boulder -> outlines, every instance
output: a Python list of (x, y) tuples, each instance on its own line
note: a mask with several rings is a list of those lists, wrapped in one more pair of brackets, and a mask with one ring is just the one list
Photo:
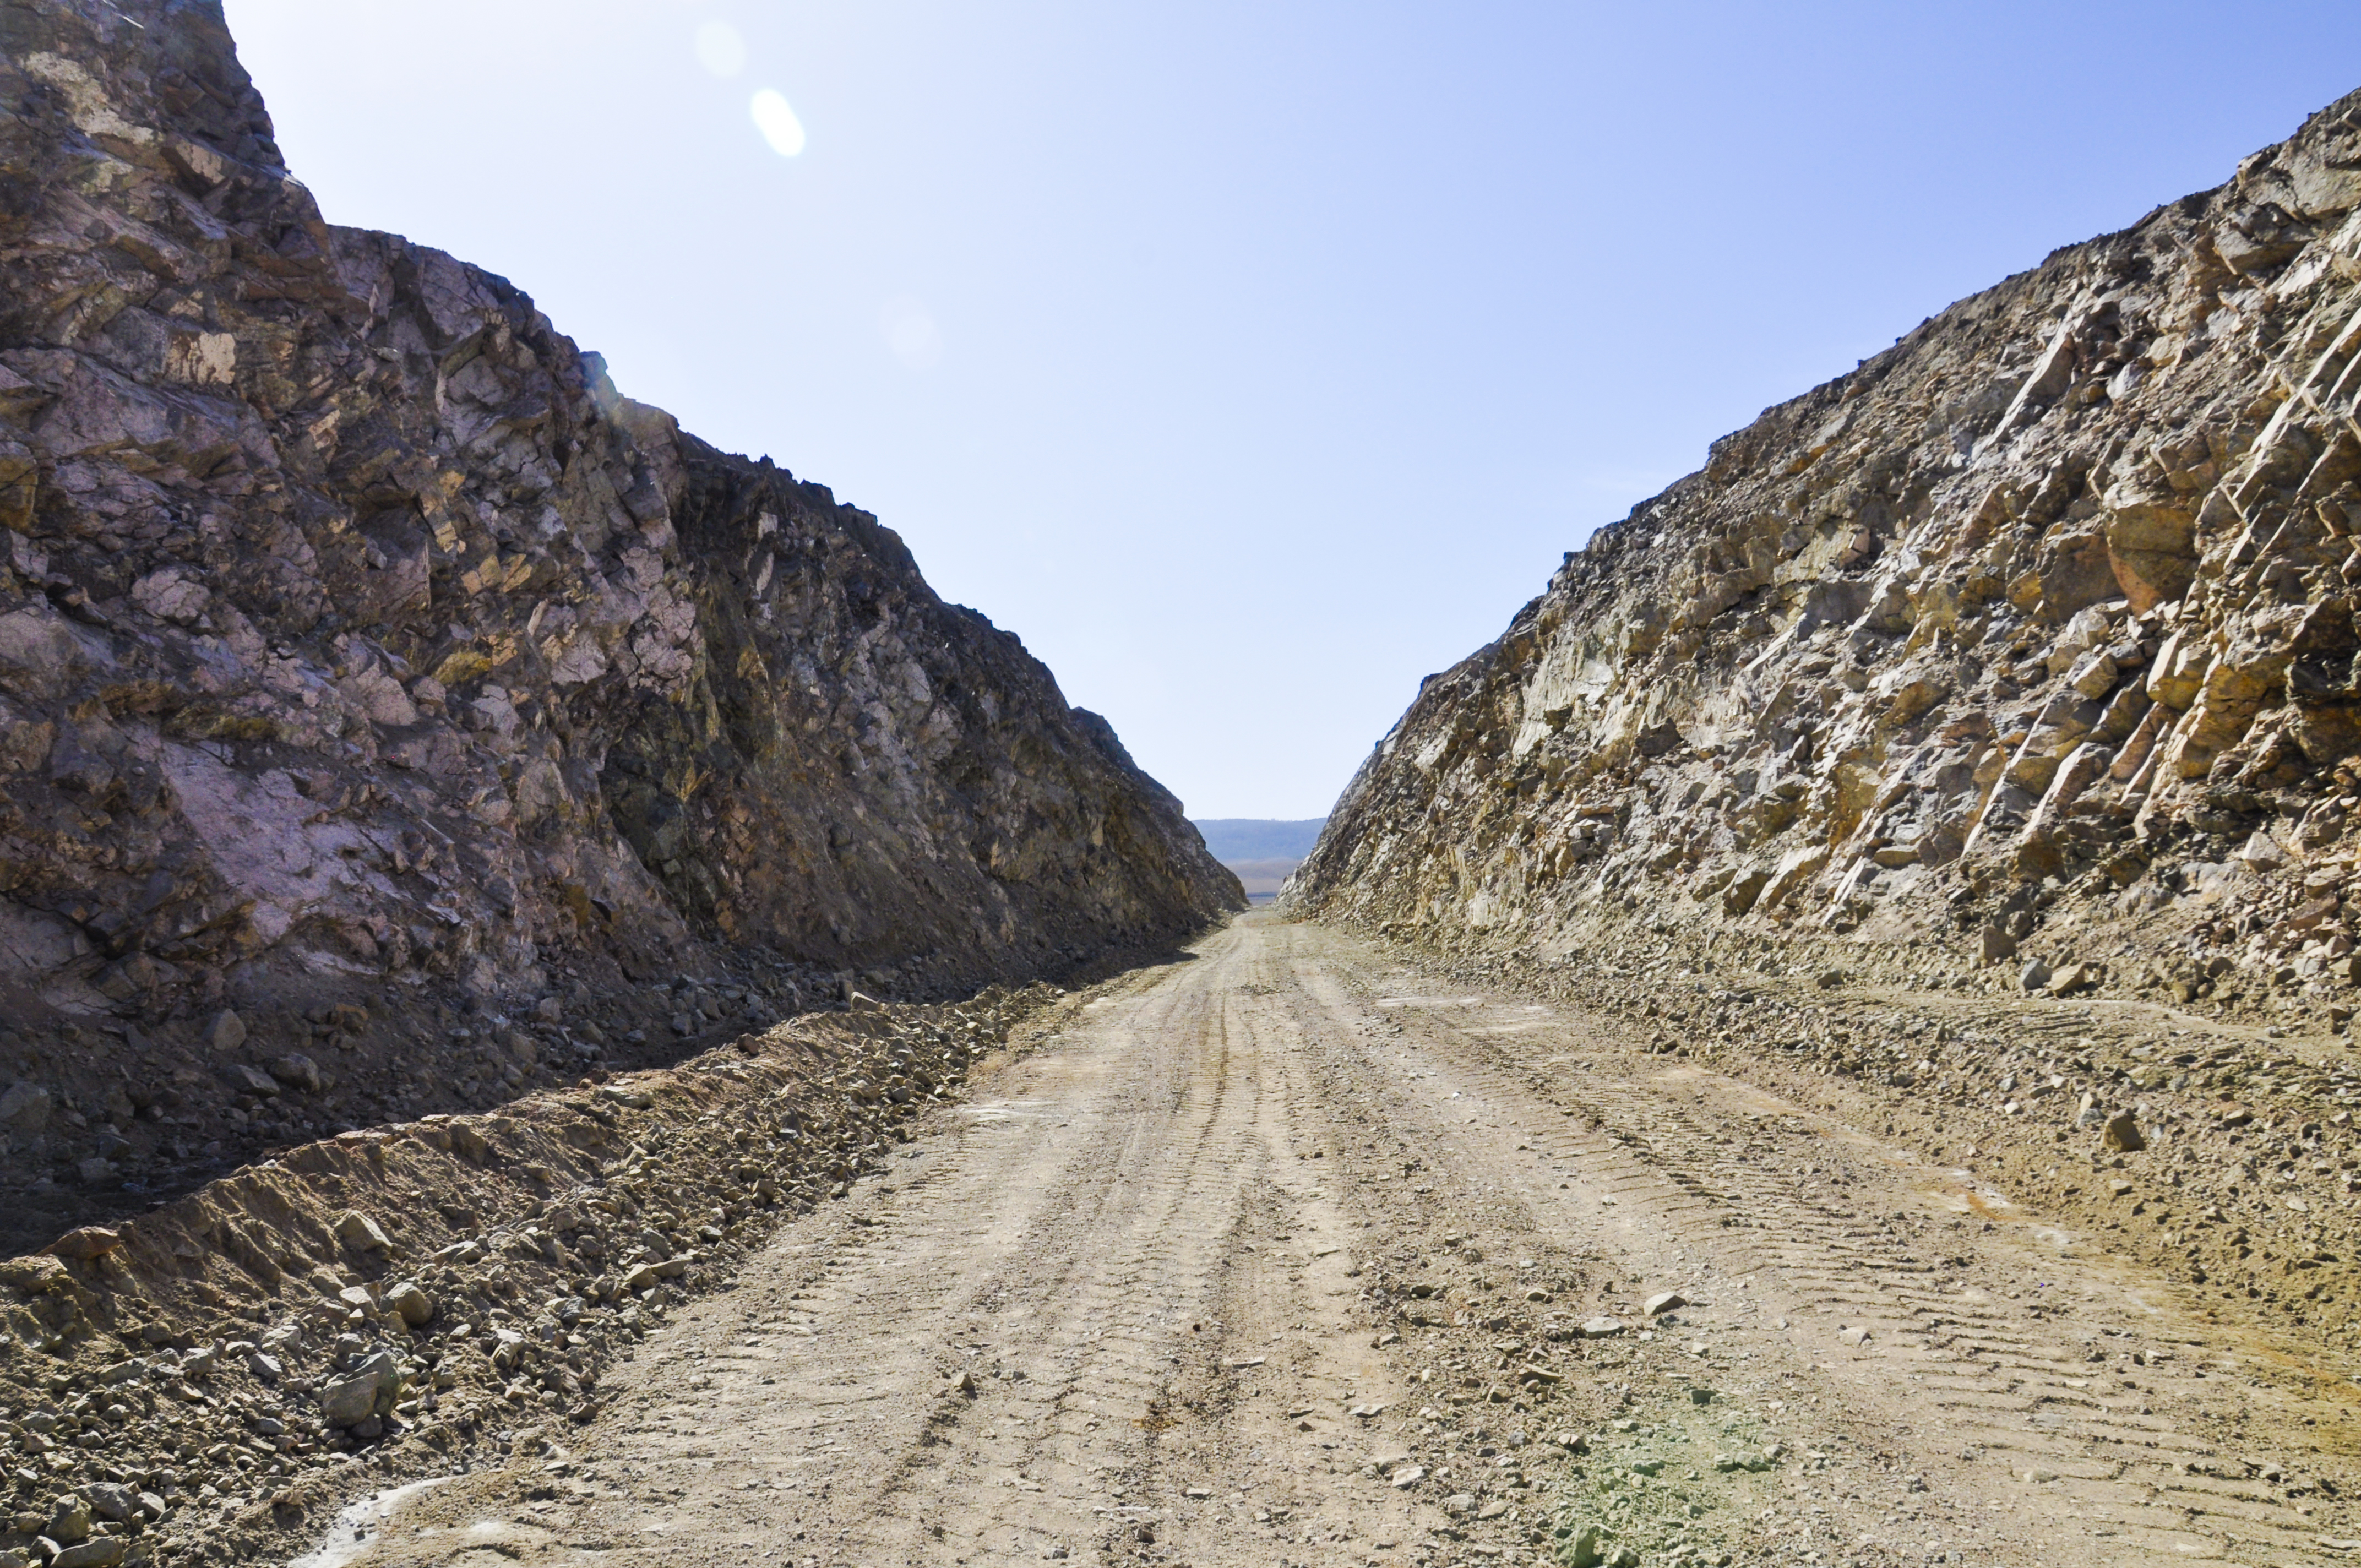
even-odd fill
[(356, 1212), (347, 1212), (337, 1220), (335, 1230), (338, 1240), (346, 1247), (357, 1251), (387, 1251), (391, 1243), (378, 1223), (372, 1218)]
[(87, 1261), (122, 1245), (121, 1236), (116, 1231), (96, 1226), (85, 1226), (68, 1232), (43, 1250), (56, 1256), (74, 1261)]
[(247, 1028), (237, 1012), (225, 1009), (212, 1014), (200, 1032), (200, 1042), (216, 1054), (227, 1054), (244, 1046), (248, 1037)]
[(415, 1281), (403, 1281), (386, 1293), (385, 1306), (399, 1316), (404, 1323), (412, 1328), (422, 1327), (432, 1320), (435, 1312), (435, 1306), (431, 1297)]
[(269, 1073), (280, 1084), (310, 1091), (317, 1091), (323, 1087), (324, 1080), (321, 1069), (313, 1059), (301, 1053), (291, 1053), (275, 1059), (269, 1064)]
[(319, 1395), (323, 1420), (332, 1427), (351, 1428), (373, 1417), (381, 1418), (391, 1414), (401, 1386), (401, 1376), (392, 1354), (380, 1350), (363, 1360), (346, 1376), (329, 1381)]

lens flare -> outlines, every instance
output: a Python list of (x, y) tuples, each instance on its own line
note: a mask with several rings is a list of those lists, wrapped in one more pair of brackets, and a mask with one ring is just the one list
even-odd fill
[(774, 152), (783, 157), (793, 158), (804, 151), (807, 140), (805, 129), (785, 98), (774, 90), (766, 88), (754, 93), (751, 104), (751, 113), (759, 130)]
[(693, 47), (700, 64), (714, 77), (726, 79), (736, 75), (746, 66), (748, 49), (741, 34), (727, 21), (712, 20), (701, 24), (694, 32)]

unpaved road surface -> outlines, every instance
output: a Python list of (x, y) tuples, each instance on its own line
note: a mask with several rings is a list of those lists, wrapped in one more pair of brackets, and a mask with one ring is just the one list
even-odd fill
[[(1164, 1563), (1198, 1564), (1644, 1563), (2310, 1563), (2360, 1557), (2354, 1386), (2306, 1365), (2302, 1350), (2201, 1320), (2177, 1291), (1994, 1191), (1748, 1083), (1641, 1052), (1598, 1023), (1514, 997), (1445, 991), (1356, 938), (1260, 914), (1240, 920), (1181, 962), (1115, 981), (917, 1129), (888, 1172), (781, 1231), (732, 1289), (685, 1310), (606, 1384), (607, 1413), (541, 1452), (406, 1498), (388, 1521), (326, 1544), (357, 1564)], [(1688, 1303), (1648, 1319), (1643, 1302), (1670, 1290)]]

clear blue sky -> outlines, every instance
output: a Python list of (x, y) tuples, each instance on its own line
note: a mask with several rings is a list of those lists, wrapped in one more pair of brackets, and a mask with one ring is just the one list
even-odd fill
[(976, 0), (228, 0), (228, 14), (292, 165), (334, 222), (396, 230), (510, 277), (636, 395), (722, 447), (769, 455), (899, 530), (938, 590), (1013, 629), (1198, 817), (1317, 817), (1428, 674), (1487, 641), (1589, 531), (1701, 461), (1708, 441), (1875, 351), (1949, 302), (2197, 188), (2361, 81), (2361, 5), (2335, 3), (1592, 5)]

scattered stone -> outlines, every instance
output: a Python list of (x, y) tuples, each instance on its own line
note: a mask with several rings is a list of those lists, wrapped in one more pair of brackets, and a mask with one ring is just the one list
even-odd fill
[(1586, 1321), (1579, 1329), (1583, 1337), (1591, 1339), (1611, 1337), (1625, 1332), (1625, 1325), (1614, 1318), (1602, 1316)]
[(237, 1013), (225, 1009), (215, 1014), (205, 1023), (200, 1033), (201, 1043), (216, 1054), (226, 1054), (244, 1046), (248, 1036), (247, 1026)]
[(359, 1251), (388, 1251), (391, 1245), (390, 1240), (373, 1219), (356, 1212), (347, 1212), (336, 1222), (336, 1234), (340, 1242), (348, 1248)]
[(1859, 1347), (1871, 1342), (1873, 1336), (1871, 1331), (1864, 1327), (1850, 1326), (1840, 1329), (1839, 1335), (1840, 1342), (1849, 1346)]
[(390, 1352), (380, 1351), (364, 1359), (348, 1376), (329, 1382), (320, 1392), (322, 1417), (331, 1427), (353, 1428), (372, 1417), (390, 1415), (401, 1384), (400, 1370)]
[(2146, 1142), (2133, 1114), (2127, 1111), (2120, 1111), (2107, 1118), (2103, 1130), (2103, 1144), (2105, 1148), (2117, 1152), (2137, 1152), (2146, 1148)]
[(2028, 993), (2038, 991), (2047, 985), (2052, 975), (2048, 966), (2038, 959), (2027, 961), (2020, 972), (2018, 983), (2021, 989)]
[(77, 1262), (88, 1261), (121, 1245), (121, 1237), (116, 1231), (96, 1226), (86, 1226), (69, 1232), (43, 1250), (55, 1256)]
[(1678, 1290), (1661, 1292), (1647, 1299), (1643, 1303), (1643, 1313), (1650, 1319), (1691, 1304)]
[(1407, 1490), (1423, 1480), (1427, 1473), (1423, 1465), (1409, 1464), (1395, 1470), (1390, 1476), (1389, 1484), (1395, 1489)]
[(324, 1085), (323, 1074), (316, 1062), (307, 1056), (300, 1053), (291, 1053), (273, 1060), (269, 1066), (269, 1073), (280, 1084), (317, 1092)]
[(244, 1063), (231, 1063), (220, 1069), (220, 1076), (234, 1091), (263, 1099), (277, 1098), (282, 1091), (280, 1083), (264, 1069)]
[(2050, 994), (2062, 996), (2092, 987), (2098, 983), (2098, 972), (2095, 966), (2078, 962), (2069, 964), (2053, 973), (2046, 983), (2046, 988)]
[(23, 1137), (37, 1136), (47, 1128), (52, 1109), (52, 1099), (47, 1090), (25, 1081), (17, 1081), (0, 1096), (0, 1127)]
[(423, 1327), (435, 1316), (435, 1303), (423, 1288), (414, 1281), (403, 1281), (386, 1293), (385, 1306), (399, 1316), (405, 1324), (412, 1328)]
[(115, 1568), (124, 1562), (132, 1543), (128, 1537), (108, 1536), (86, 1541), (77, 1545), (65, 1547), (49, 1559), (49, 1568)]

